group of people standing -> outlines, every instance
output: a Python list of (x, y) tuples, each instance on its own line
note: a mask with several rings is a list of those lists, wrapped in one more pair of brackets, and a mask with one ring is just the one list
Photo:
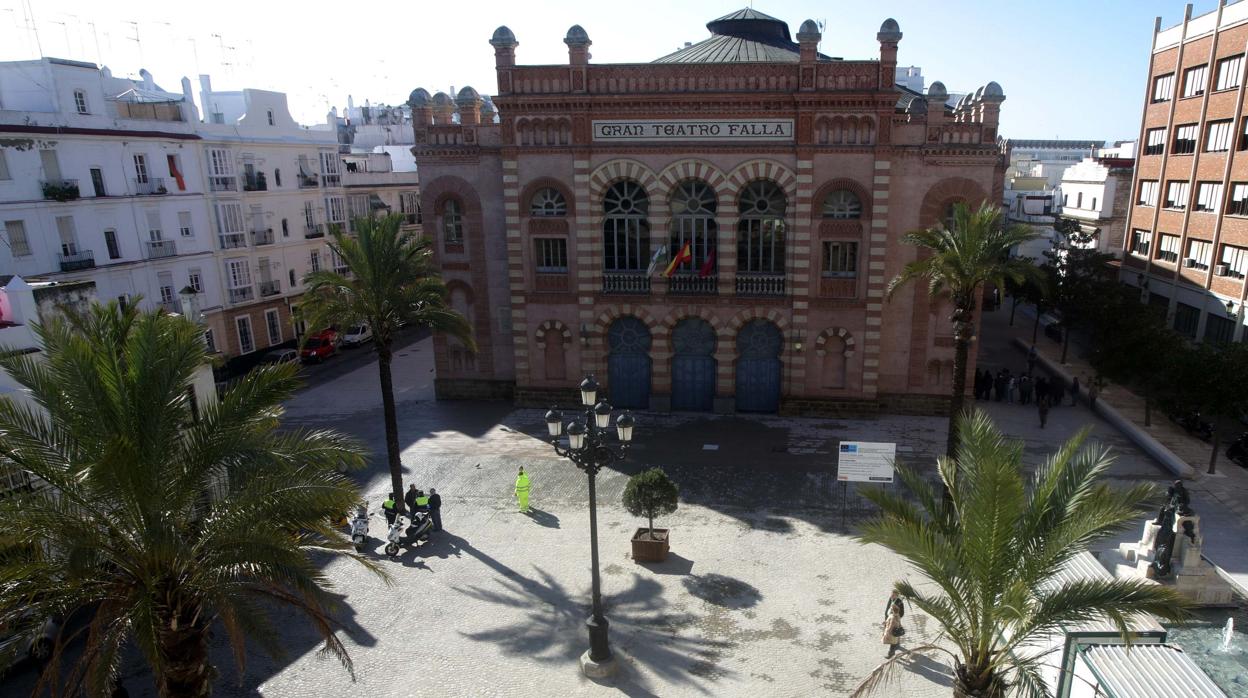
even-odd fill
[[(436, 488), (431, 488), (428, 496), (413, 483), (403, 498), (408, 512), (427, 512), (432, 520), (432, 531), (442, 531), (441, 511), (441, 497), (437, 492)], [(388, 524), (393, 524), (398, 514), (396, 502), (392, 494), (382, 502), (382, 509)]]
[[(1072, 406), (1076, 405), (1081, 390), (1080, 379), (1076, 376), (1068, 386), (1060, 377), (1032, 377), (1037, 359), (1036, 350), (1033, 346), (1028, 354), (1028, 370), (1017, 377), (1007, 368), (1000, 369), (995, 375), (988, 369), (976, 372), (974, 378), (974, 395), (977, 400), (992, 401), (1026, 405), (1035, 403), (1038, 409), (1041, 429), (1045, 427), (1050, 409), (1061, 405), (1065, 396), (1069, 394)], [(1098, 391), (1096, 382), (1092, 381), (1088, 390), (1089, 405), (1094, 408)]]

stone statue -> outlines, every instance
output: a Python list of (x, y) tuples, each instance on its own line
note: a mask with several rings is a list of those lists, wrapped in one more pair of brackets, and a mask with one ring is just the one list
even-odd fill
[[(1167, 510), (1178, 516), (1190, 516), (1194, 513), (1190, 506), (1190, 495), (1186, 490), (1181, 480), (1175, 480), (1173, 484), (1168, 488), (1166, 500), (1153, 523), (1161, 525), (1163, 517)], [(1171, 528), (1174, 520), (1172, 516), (1171, 521)]]
[(1175, 534), (1174, 530), (1175, 514), (1175, 509), (1168, 504), (1162, 508), (1155, 523), (1159, 526), (1154, 544), (1155, 556), (1151, 565), (1155, 578), (1162, 579), (1169, 576), (1172, 571), (1172, 564), (1171, 560), (1175, 545)]

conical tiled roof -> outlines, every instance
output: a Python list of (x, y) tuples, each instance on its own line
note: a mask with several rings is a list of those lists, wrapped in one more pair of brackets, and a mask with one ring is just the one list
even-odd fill
[[(785, 22), (750, 8), (746, 8), (713, 20), (706, 25), (712, 34), (710, 38), (657, 59), (654, 63), (726, 63), (749, 62), (799, 62), (799, 45), (792, 41), (788, 26)], [(826, 56), (819, 55), (819, 60), (832, 60)]]

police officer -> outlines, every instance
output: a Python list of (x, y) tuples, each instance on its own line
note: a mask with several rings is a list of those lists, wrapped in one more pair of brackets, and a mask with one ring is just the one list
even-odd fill
[(397, 516), (395, 496), (391, 493), (383, 502), (382, 506), (388, 525), (393, 525)]
[(417, 503), (417, 499), (419, 492), (415, 484), (410, 484), (408, 490), (404, 496), (404, 501), (409, 514), (409, 515), (416, 510)]
[(514, 486), (515, 495), (518, 501), (519, 511), (523, 513), (529, 513), (531, 510), (529, 506), (530, 484), (530, 479), (521, 465)]
[(428, 511), (430, 498), (421, 490), (416, 489), (415, 504), (414, 509), (421, 511)]
[(441, 506), (441, 498), (435, 488), (431, 488), (428, 500), (428, 504), (433, 523), (433, 531), (442, 531), (442, 526), (440, 510)]

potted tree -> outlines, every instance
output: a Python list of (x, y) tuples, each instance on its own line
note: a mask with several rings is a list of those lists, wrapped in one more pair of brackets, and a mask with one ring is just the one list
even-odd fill
[(648, 518), (648, 526), (637, 529), (631, 541), (633, 560), (641, 562), (661, 562), (666, 559), (669, 548), (669, 529), (655, 529), (653, 523), (655, 516), (672, 513), (677, 510), (679, 492), (677, 486), (660, 467), (655, 467), (632, 476), (629, 480), (623, 494), (623, 505), (631, 515)]

